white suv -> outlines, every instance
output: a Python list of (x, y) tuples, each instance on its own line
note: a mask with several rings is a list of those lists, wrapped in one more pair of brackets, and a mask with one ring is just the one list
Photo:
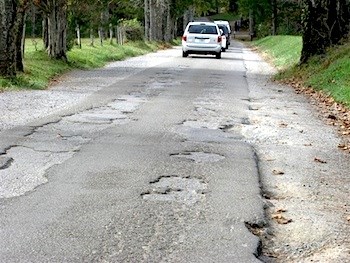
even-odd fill
[(215, 23), (209, 22), (190, 22), (187, 26), (183, 35), (182, 40), (182, 56), (186, 57), (190, 54), (202, 54), (206, 55), (208, 54), (215, 55), (219, 59), (221, 58), (222, 42), (222, 38), (221, 33), (218, 27)]

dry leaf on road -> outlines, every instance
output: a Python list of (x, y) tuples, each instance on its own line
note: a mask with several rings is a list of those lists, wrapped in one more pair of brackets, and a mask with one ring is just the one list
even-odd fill
[(271, 172), (275, 175), (281, 175), (286, 174), (282, 171), (277, 169), (275, 169)]
[(325, 161), (317, 157), (315, 157), (314, 160), (316, 162), (323, 163), (327, 163), (327, 161)]

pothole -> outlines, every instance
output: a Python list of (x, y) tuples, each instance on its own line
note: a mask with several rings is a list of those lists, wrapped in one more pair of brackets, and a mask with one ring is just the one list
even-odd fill
[(178, 157), (179, 158), (184, 158), (192, 161), (196, 163), (207, 163), (218, 162), (224, 159), (225, 159), (225, 157), (221, 155), (213, 153), (207, 152), (182, 152), (184, 153), (179, 153), (171, 154), (170, 156)]
[(222, 125), (218, 128), (221, 130), (225, 132), (226, 132), (234, 128), (234, 125), (232, 124), (225, 124), (223, 125)]
[(198, 113), (203, 116), (211, 115), (215, 115), (217, 113), (216, 110), (204, 107), (198, 106), (195, 107), (195, 112), (199, 112)]
[(72, 122), (88, 123), (101, 124), (110, 124), (115, 120), (122, 119), (126, 119), (127, 117), (121, 113), (117, 111), (106, 108), (97, 108), (99, 109), (95, 109), (79, 113), (75, 115), (65, 118), (68, 120)]
[(173, 175), (168, 176), (163, 176), (159, 177), (155, 180), (150, 182), (152, 189), (145, 192), (141, 194), (142, 198), (146, 200), (153, 201), (159, 201), (178, 202), (187, 204), (191, 205), (196, 203), (204, 199), (207, 188), (207, 184), (202, 180), (198, 178), (190, 177), (184, 177)]
[(12, 160), (14, 159), (10, 157), (6, 157), (0, 156), (0, 170), (3, 170), (9, 168), (14, 160)]
[(265, 220), (260, 220), (256, 222), (250, 222), (246, 221), (245, 224), (246, 228), (254, 235), (258, 237), (260, 239), (258, 245), (258, 246), (254, 254), (256, 257), (256, 258), (260, 259), (264, 262), (270, 262), (272, 261), (268, 261), (266, 256), (264, 256), (262, 252), (263, 252), (262, 241), (267, 234), (266, 232), (266, 228), (267, 224)]

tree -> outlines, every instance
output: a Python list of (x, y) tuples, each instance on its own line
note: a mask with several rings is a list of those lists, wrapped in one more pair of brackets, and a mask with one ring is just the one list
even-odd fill
[(277, 14), (278, 16), (277, 7), (277, 0), (271, 0), (272, 16), (271, 23), (272, 21), (271, 30), (272, 35), (276, 35), (277, 33)]
[(26, 11), (29, 5), (29, 1), (27, 0), (21, 0), (23, 1), (19, 1), (19, 3), (16, 14), (16, 26), (15, 24), (16, 30), (15, 44), (16, 54), (16, 71), (24, 72), (23, 58), (24, 54), (25, 31), (25, 23)]
[(2, 33), (0, 37), (0, 75), (6, 77), (12, 77), (16, 75), (16, 48), (15, 44), (16, 32), (15, 24), (16, 20), (17, 5), (17, 1), (11, 0), (0, 0), (0, 18), (1, 16), (0, 25), (0, 29)]
[(25, 10), (28, 5), (28, 0), (0, 0), (0, 27), (2, 33), (0, 37), (0, 76), (7, 77), (12, 77), (16, 76), (16, 71), (23, 71), (23, 36), (24, 24)]
[[(67, 48), (67, 0), (34, 0), (35, 4), (40, 8), (43, 13), (44, 17), (44, 22), (45, 28), (43, 29), (44, 41), (49, 57), (56, 59), (61, 59), (67, 62), (67, 54), (66, 56)], [(47, 37), (47, 43), (45, 43), (45, 37)]]
[(67, 52), (67, 4), (66, 0), (48, 0), (48, 11), (49, 9), (48, 16), (48, 54), (51, 58), (60, 59), (67, 61), (66, 50)]
[(341, 40), (347, 36), (349, 32), (350, 11), (349, 0), (304, 0), (303, 29), (303, 47), (300, 62), (305, 63), (314, 55), (324, 54), (327, 48), (332, 45), (339, 44)]
[(229, 11), (232, 12), (236, 12), (238, 8), (238, 0), (229, 0)]

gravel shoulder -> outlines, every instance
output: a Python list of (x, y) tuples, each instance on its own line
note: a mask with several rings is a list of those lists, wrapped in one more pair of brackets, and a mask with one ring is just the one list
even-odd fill
[[(122, 80), (147, 68), (155, 66), (168, 59), (165, 52), (158, 52), (145, 55), (148, 59), (143, 59), (139, 56), (122, 61), (113, 62), (102, 68), (93, 70), (76, 70), (66, 74), (59, 78), (46, 90), (35, 91), (31, 90), (12, 92), (6, 92), (0, 93), (0, 133), (13, 127), (20, 126), (47, 116), (59, 114), (68, 110), (72, 111), (76, 107), (88, 99), (90, 95), (118, 81)], [(112, 70), (118, 66), (118, 71)]]
[[(316, 108), (310, 104), (306, 97), (296, 94), (291, 87), (274, 83), (269, 80), (274, 71), (260, 56), (248, 49), (244, 49), (243, 54), (247, 70), (247, 79), (250, 90), (249, 125), (242, 125), (241, 130), (246, 140), (254, 146), (259, 160), (262, 190), (265, 201), (266, 215), (269, 220), (266, 226), (258, 226), (254, 231), (263, 240), (263, 253), (262, 260), (268, 262), (350, 262), (350, 155), (338, 150), (338, 144), (342, 143), (335, 128), (327, 125), (322, 121)], [(112, 63), (103, 68), (90, 71), (74, 71), (62, 77), (56, 84), (44, 91), (0, 92), (0, 135), (15, 127), (24, 125), (50, 115), (59, 115), (63, 112), (73, 112), (80, 107), (89, 107), (84, 102), (93, 94), (112, 83), (162, 62), (167, 59), (167, 51), (146, 55), (151, 58), (147, 64), (141, 63), (139, 58), (134, 58), (121, 62)], [(110, 67), (120, 67), (119, 75), (111, 74)], [(7, 160), (2, 160), (0, 154), (0, 166), (5, 165)], [(5, 150), (0, 143), (0, 153)]]
[(265, 228), (254, 230), (262, 237), (263, 245), (264, 261), (273, 262), (350, 262), (350, 155), (337, 148), (342, 141), (334, 127), (325, 124), (318, 111), (305, 96), (297, 94), (291, 87), (271, 82), (269, 78), (275, 71), (255, 53), (245, 49), (244, 54), (247, 71), (247, 78), (250, 89), (250, 119), (251, 125), (247, 125), (242, 128), (245, 138), (254, 145), (259, 159), (261, 178), (262, 190), (266, 203), (266, 213), (269, 223)]

